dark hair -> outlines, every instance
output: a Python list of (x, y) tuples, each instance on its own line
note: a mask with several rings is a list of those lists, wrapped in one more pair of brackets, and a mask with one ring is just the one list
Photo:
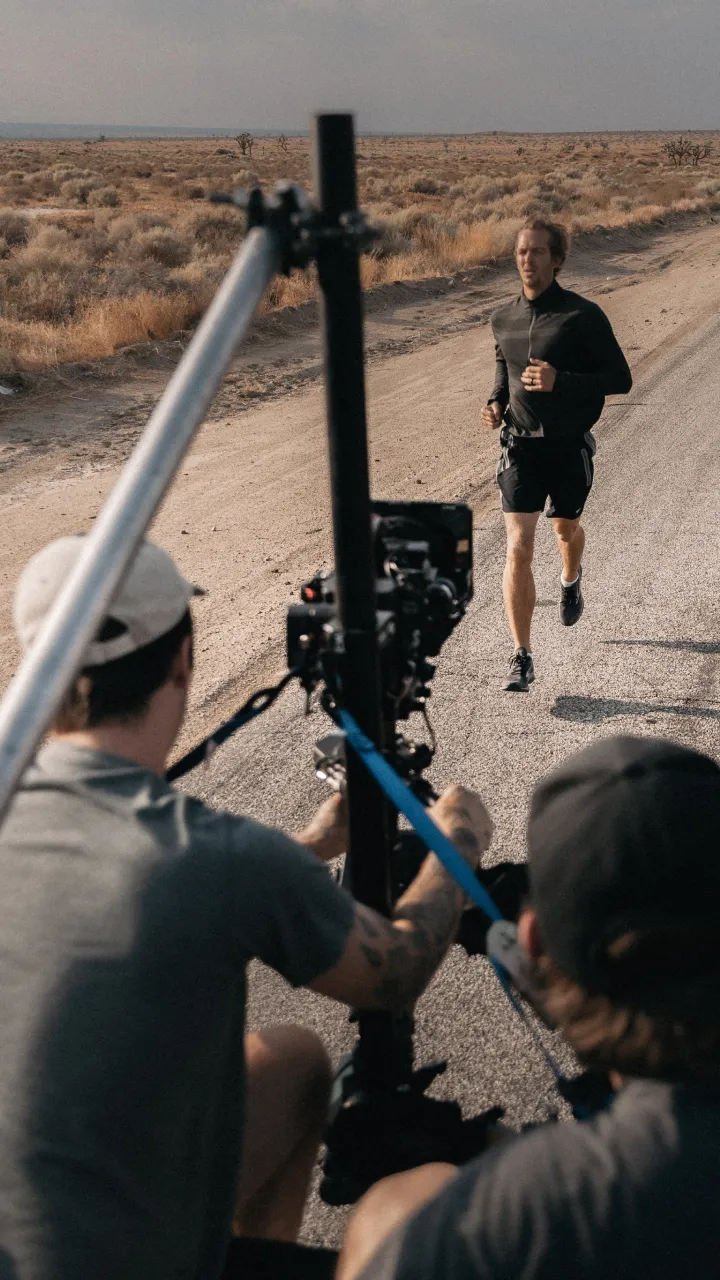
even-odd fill
[[(107, 723), (127, 721), (141, 716), (147, 711), (152, 695), (168, 680), (172, 666), (186, 637), (192, 636), (192, 618), (189, 609), (175, 626), (152, 642), (129, 654), (103, 665), (83, 668), (66, 694), (54, 722), (54, 729), (61, 733), (91, 729)], [(109, 617), (99, 632), (98, 639), (110, 639), (122, 633), (123, 625)]]
[(522, 225), (517, 234), (515, 244), (516, 250), (520, 234), (523, 230), (542, 231), (548, 235), (548, 244), (551, 256), (558, 264), (555, 268), (555, 275), (559, 272), (568, 255), (570, 243), (570, 236), (564, 225), (547, 220), (540, 217), (531, 217)]
[[(606, 1071), (615, 1070), (623, 1075), (678, 1080), (720, 1080), (720, 1015), (717, 1005), (717, 988), (699, 978), (685, 984), (684, 1008), (662, 1009), (661, 991), (651, 1000), (625, 998), (589, 992), (561, 971), (548, 954), (543, 954), (533, 964), (534, 977), (538, 987), (540, 1004), (586, 1066)], [(717, 949), (717, 929), (712, 932), (712, 940)]]

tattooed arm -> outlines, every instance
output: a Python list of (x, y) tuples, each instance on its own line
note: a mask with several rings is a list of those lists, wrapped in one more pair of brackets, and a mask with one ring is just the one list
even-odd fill
[[(391, 918), (387, 919), (364, 905), (357, 904), (354, 925), (340, 960), (333, 968), (311, 983), (313, 990), (359, 1008), (397, 1010), (407, 1007), (416, 1001), (441, 963), (457, 932), (465, 896), (434, 854), (429, 854), (412, 884), (396, 905)], [(493, 825), (483, 803), (477, 795), (460, 787), (454, 787), (445, 792), (432, 811), (433, 818), (473, 869), (489, 846)]]

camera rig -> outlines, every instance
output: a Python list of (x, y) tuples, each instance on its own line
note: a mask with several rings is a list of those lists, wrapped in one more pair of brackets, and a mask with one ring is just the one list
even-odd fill
[[(372, 548), (375, 578), (376, 634), (383, 697), (394, 720), (406, 720), (415, 710), (424, 713), (435, 668), (429, 659), (435, 657), (462, 617), (472, 597), (472, 512), (463, 504), (407, 502), (372, 502)], [(300, 679), (309, 693), (321, 682), (331, 688), (342, 667), (344, 640), (338, 608), (337, 574), (331, 572), (317, 575), (301, 589), (302, 604), (290, 607), (287, 628), (287, 665), (300, 671)]]
[[(423, 773), (432, 762), (436, 744), (427, 713), (436, 656), (464, 616), (473, 594), (472, 512), (463, 504), (418, 502), (371, 502), (369, 508), (374, 643), (377, 659), (384, 757), (425, 804), (435, 795)], [(353, 1052), (343, 1061), (336, 1083), (321, 1195), (329, 1204), (349, 1203), (380, 1177), (429, 1160), (464, 1161), (484, 1148), (488, 1128), (502, 1113), (497, 1109), (465, 1122), (457, 1104), (428, 1098), (425, 1089), (447, 1066), (443, 1061), (415, 1069), (413, 1059), (413, 1021), (410, 1013), (401, 1017), (357, 1012), (358, 1036)], [(352, 684), (348, 639), (339, 604), (344, 585), (336, 571), (318, 574), (300, 590), (302, 603), (290, 607), (287, 622), (287, 656), (309, 697), (320, 687), (322, 704), (331, 715), (338, 705), (349, 706), (348, 691)], [(374, 859), (381, 863), (385, 890), (372, 904), (386, 913), (414, 877), (429, 849), (413, 832), (398, 831), (395, 811), (380, 792), (376, 800), (384, 821), (384, 847), (352, 847), (342, 879), (358, 897), (357, 878)], [(342, 734), (329, 734), (316, 745), (316, 773), (336, 787), (344, 784), (353, 756)], [(431, 741), (416, 742), (398, 731), (397, 721), (407, 721), (413, 713), (421, 713)], [(489, 920), (482, 918), (478, 925), (479, 951)], [(351, 816), (354, 796), (349, 786)]]

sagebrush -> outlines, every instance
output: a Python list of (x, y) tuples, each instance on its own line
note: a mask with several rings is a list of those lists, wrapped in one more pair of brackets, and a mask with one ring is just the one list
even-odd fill
[[(211, 192), (261, 182), (268, 187), (281, 178), (310, 185), (309, 141), (304, 138), (252, 138), (240, 133), (235, 141), (191, 140), (0, 142), (0, 374), (70, 361), (94, 361), (128, 344), (169, 337), (192, 327), (201, 316), (243, 237), (243, 218), (235, 210), (203, 203)], [(520, 221), (534, 214), (551, 215), (578, 232), (650, 224), (672, 213), (720, 209), (720, 164), (717, 134), (688, 137), (688, 164), (678, 166), (670, 135), (476, 135), (450, 138), (364, 137), (359, 140), (359, 198), (382, 234), (362, 265), (364, 286), (455, 273), (509, 256)], [(297, 304), (315, 296), (315, 276), (310, 272), (274, 282), (266, 300), (267, 308)]]

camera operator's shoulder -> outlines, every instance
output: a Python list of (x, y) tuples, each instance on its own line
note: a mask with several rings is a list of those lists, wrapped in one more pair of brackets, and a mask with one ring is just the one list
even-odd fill
[(245, 816), (214, 808), (192, 797), (186, 797), (187, 804), (185, 816), (192, 844), (199, 848), (211, 848), (229, 858), (231, 863), (249, 872), (252, 867), (261, 870), (263, 875), (290, 873), (298, 867), (315, 872), (319, 869), (327, 877), (327, 872), (316, 856), (299, 844), (290, 835)]
[(181, 819), (186, 825), (190, 843), (197, 846), (209, 844), (217, 849), (222, 847), (225, 851), (240, 855), (259, 846), (292, 844), (288, 837), (243, 815), (235, 814), (227, 810), (212, 807), (200, 799), (182, 794), (180, 799)]
[[(598, 1131), (598, 1121), (585, 1125), (549, 1123), (502, 1143), (464, 1167), (414, 1221), (387, 1246), (386, 1253), (395, 1263), (383, 1271), (383, 1250), (378, 1255), (378, 1268), (367, 1272), (367, 1279), (425, 1280), (442, 1275), (455, 1280), (520, 1275), (536, 1278), (554, 1273), (591, 1280), (608, 1280), (603, 1263), (598, 1270), (597, 1260), (607, 1259), (606, 1244), (619, 1225), (617, 1214), (608, 1209), (623, 1199), (613, 1195), (619, 1168)], [(532, 1244), (533, 1266), (528, 1263), (529, 1240)]]
[(244, 958), (256, 957), (284, 976), (294, 986), (305, 986), (338, 963), (354, 921), (355, 905), (349, 894), (337, 883), (327, 867), (312, 851), (281, 831), (235, 814), (205, 810), (198, 817), (204, 828), (203, 848), (212, 843), (222, 851), (216, 865), (226, 898), (232, 935), (237, 938)]
[[(544, 1124), (466, 1167), (457, 1178), (455, 1205), (481, 1234), (489, 1221), (502, 1222), (503, 1248), (516, 1236), (519, 1247), (525, 1227), (530, 1223), (534, 1241), (543, 1241), (551, 1253), (562, 1239), (570, 1257), (574, 1255), (578, 1270), (562, 1274), (600, 1276), (582, 1255), (588, 1245), (590, 1259), (603, 1260), (614, 1240), (626, 1239), (631, 1232), (638, 1250), (636, 1261), (649, 1251), (660, 1234), (668, 1254), (686, 1247), (673, 1224), (682, 1219), (684, 1200), (697, 1207), (697, 1240), (714, 1228), (706, 1210), (709, 1189), (715, 1195), (718, 1185), (708, 1178), (703, 1152), (716, 1150), (720, 1110), (717, 1105), (700, 1108), (706, 1124), (700, 1127), (697, 1107), (690, 1118), (681, 1114), (672, 1088), (658, 1082), (635, 1082), (622, 1091), (610, 1109), (587, 1122)], [(666, 1224), (657, 1222), (657, 1204), (663, 1200), (672, 1211)], [(621, 1275), (636, 1275), (632, 1267)]]

